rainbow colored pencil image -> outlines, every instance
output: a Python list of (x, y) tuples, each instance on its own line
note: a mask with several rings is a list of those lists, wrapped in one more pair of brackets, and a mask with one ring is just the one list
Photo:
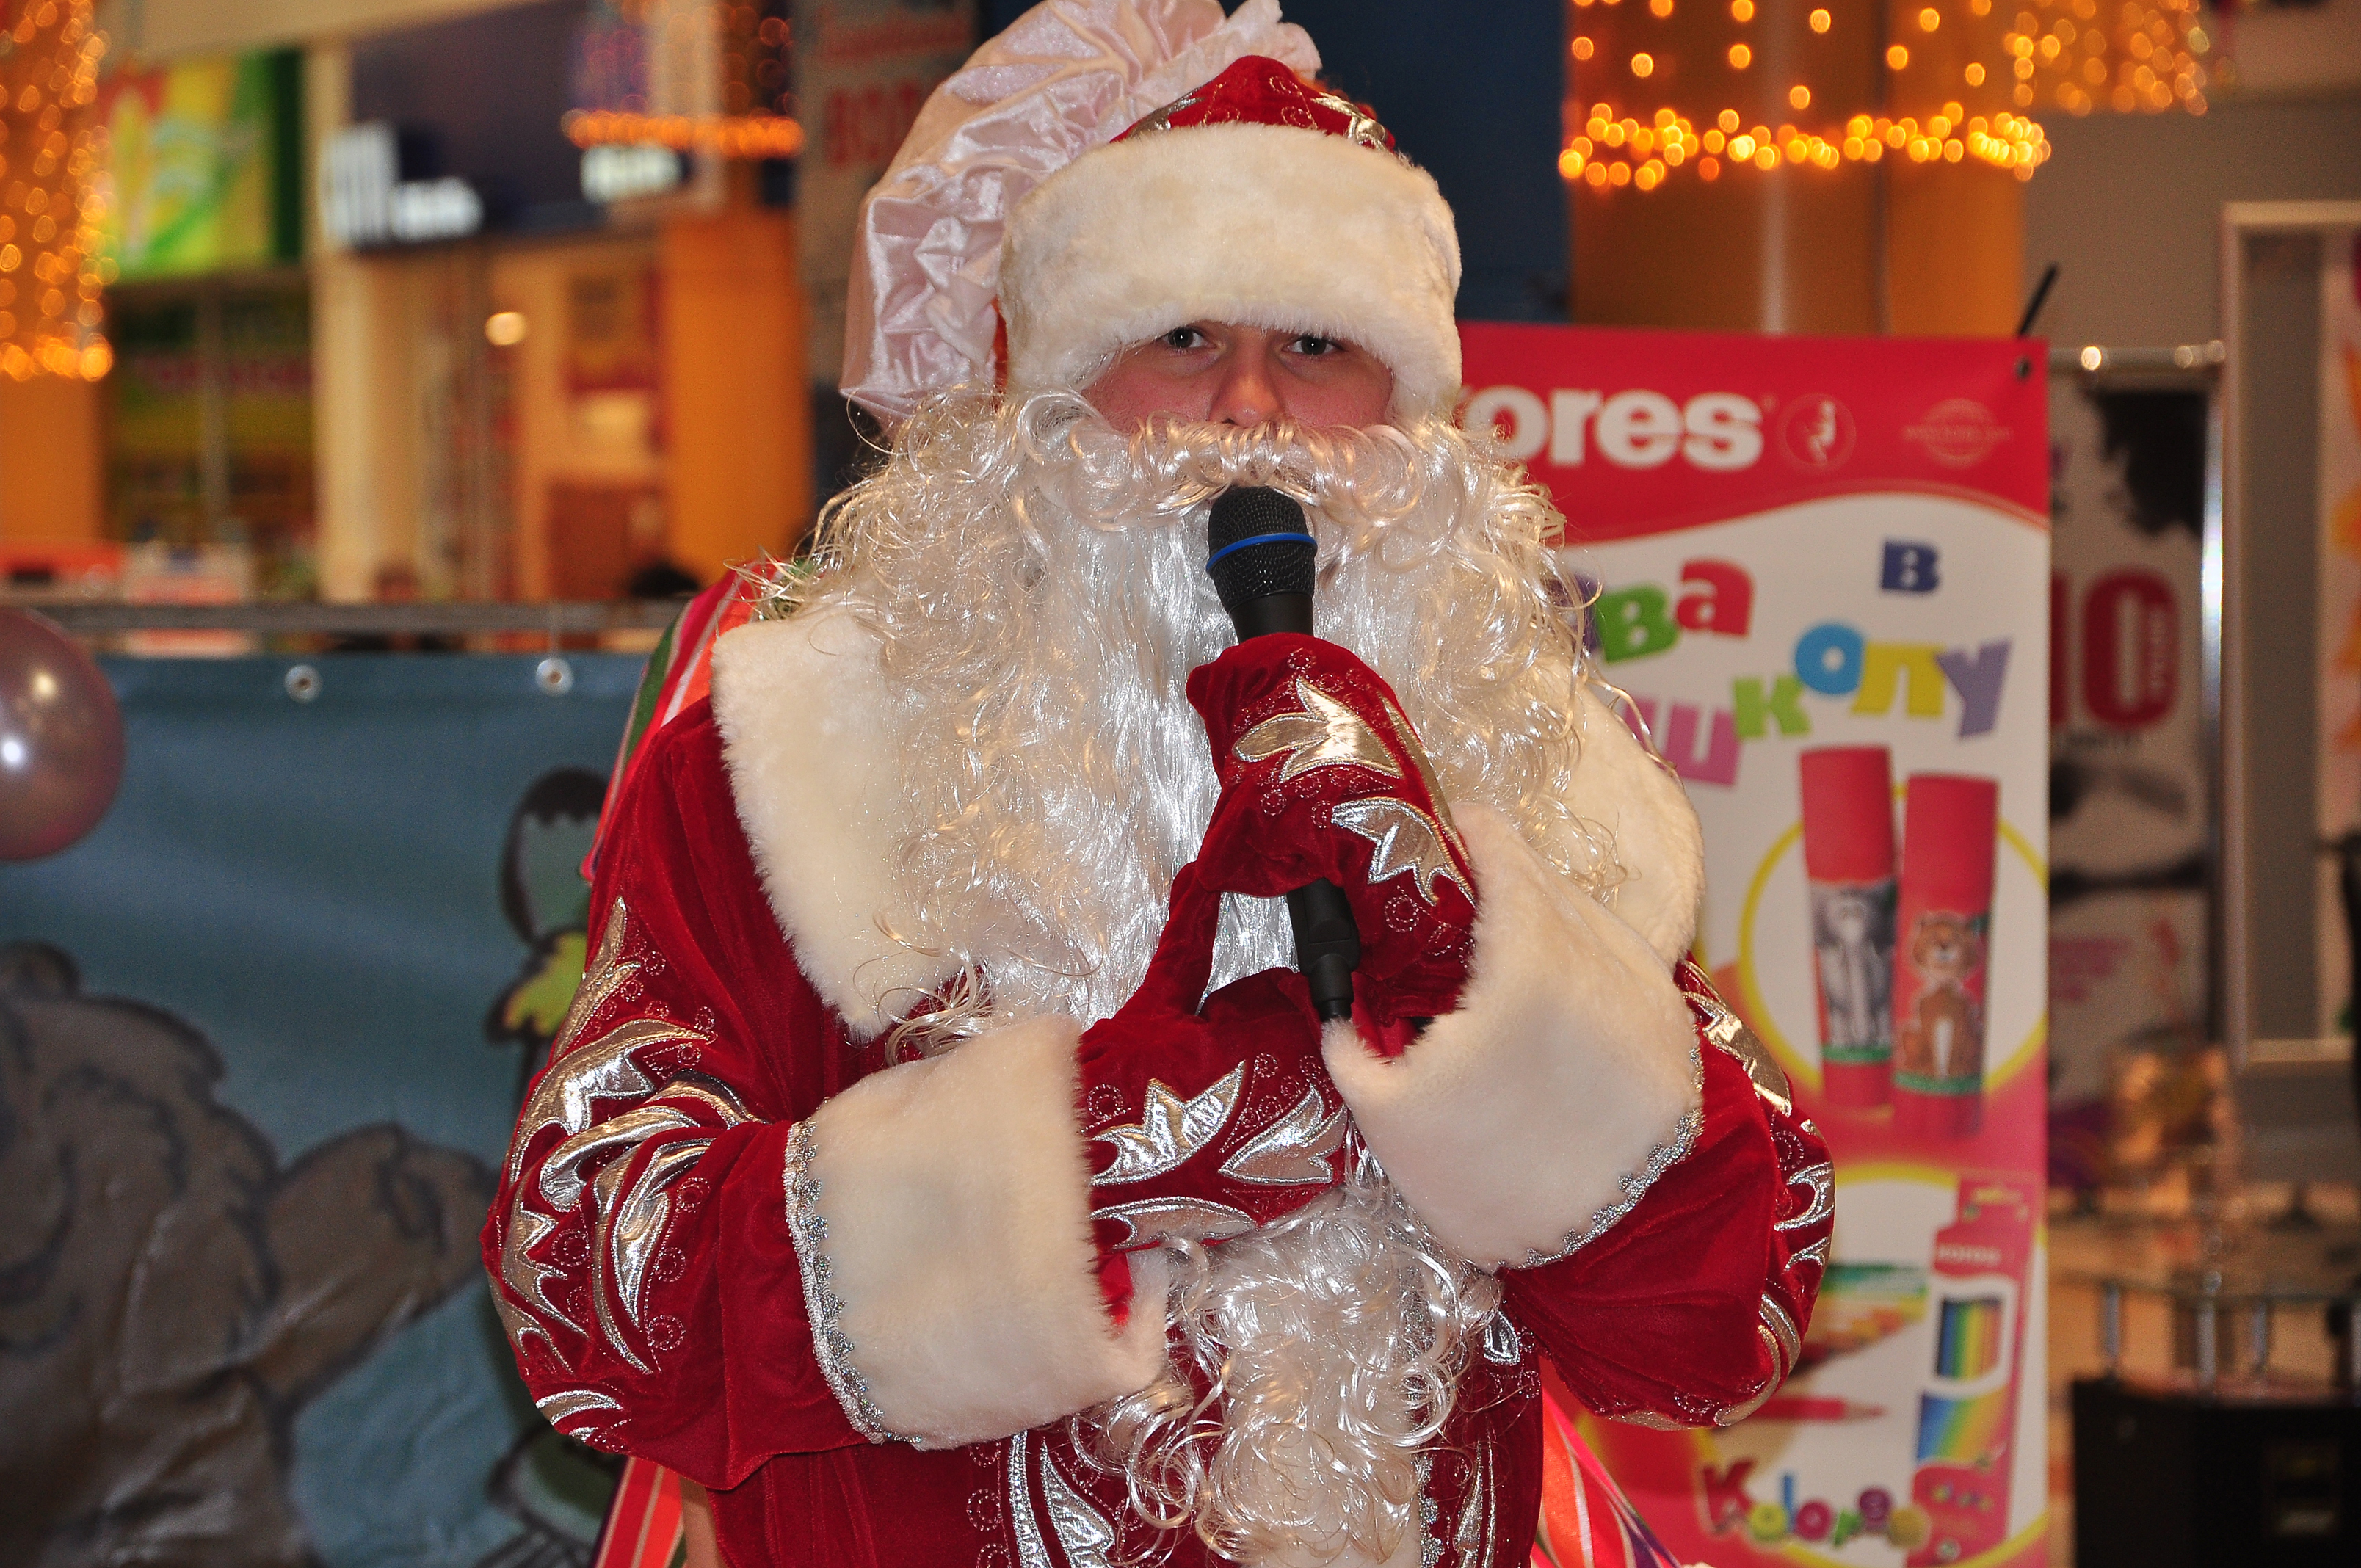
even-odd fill
[(1920, 1397), (1913, 1499), (1929, 1517), (1929, 1536), (1906, 1560), (1913, 1568), (1960, 1563), (1997, 1546), (2007, 1538), (2026, 1294), (2030, 1271), (2037, 1193), (2030, 1185), (1970, 1177), (1960, 1182), (1958, 1221), (1938, 1232), (1929, 1279), (1934, 1341), (1929, 1381)]

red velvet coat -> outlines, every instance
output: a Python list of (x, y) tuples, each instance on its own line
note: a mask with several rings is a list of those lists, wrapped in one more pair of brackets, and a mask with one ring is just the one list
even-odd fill
[[(856, 692), (794, 693), (765, 663), (793, 623), (748, 627), (737, 670), (718, 658), (716, 701), (752, 690), (727, 742), (712, 704), (698, 704), (651, 740), (613, 811), (594, 894), (593, 959), (572, 1014), (524, 1110), (483, 1245), (523, 1376), (549, 1420), (596, 1445), (647, 1456), (709, 1487), (721, 1549), (733, 1564), (1093, 1566), (1140, 1544), (1120, 1483), (1078, 1459), (1062, 1417), (1145, 1382), (1163, 1349), (1152, 1313), (1111, 1316), (1090, 1243), (1069, 1035), (966, 1045), (937, 1061), (885, 1067), (872, 1036), (902, 976), (873, 973), (886, 959), (821, 921), (869, 895), (840, 850), (873, 811), (818, 821), (810, 805), (845, 784), (827, 715)], [(1792, 1368), (1831, 1233), (1831, 1172), (1817, 1135), (1792, 1114), (1774, 1069), (1691, 967), (1655, 951), (1645, 982), (1686, 1001), (1678, 1114), (1664, 1128), (1585, 1133), (1588, 1105), (1617, 1102), (1615, 1074), (1644, 1072), (1574, 1025), (1554, 1049), (1577, 1063), (1567, 1095), (1478, 1039), (1476, 1059), (1511, 1088), (1410, 1078), (1409, 1111), (1385, 1102), (1385, 1062), (1329, 1060), (1374, 1149), (1438, 1234), (1480, 1263), (1506, 1256), (1532, 1191), (1607, 1196), (1539, 1217), (1563, 1243), (1529, 1248), (1500, 1270), (1506, 1296), (1428, 1470), (1429, 1524), (1406, 1563), (1521, 1563), (1530, 1550), (1540, 1487), (1539, 1356), (1599, 1414), (1683, 1426), (1739, 1420)], [(1565, 941), (1649, 955), (1641, 938), (1576, 894)], [(1466, 1102), (1494, 1117), (1482, 1146), (1454, 1148), (1433, 1117)], [(1470, 831), (1486, 904), (1517, 896)], [(1545, 1146), (1517, 1146), (1518, 1116), (1572, 1130)], [(1134, 1263), (1135, 1302), (1158, 1300), (1162, 1276)], [(765, 770), (819, 775), (807, 789), (768, 790)], [(1635, 1017), (1613, 995), (1595, 1004), (1578, 997), (1563, 1010)], [(1479, 911), (1471, 1015), (1488, 970)], [(1576, 976), (1604, 962), (1574, 949), (1554, 962)], [(1592, 724), (1584, 762), (1618, 741)], [(1400, 1058), (1405, 1075), (1422, 1071), (1420, 1039)], [(1192, 1538), (1170, 1560), (1205, 1561)]]

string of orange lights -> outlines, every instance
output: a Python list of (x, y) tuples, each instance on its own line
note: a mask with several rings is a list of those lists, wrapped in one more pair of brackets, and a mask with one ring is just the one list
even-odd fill
[(0, 32), (0, 372), (22, 382), (39, 373), (96, 380), (112, 366), (113, 353), (103, 333), (100, 221), (104, 214), (104, 132), (89, 123), (106, 38), (92, 27), (92, 0), (38, 0), (21, 8), (13, 26)]
[(577, 111), (565, 115), (563, 128), (576, 146), (583, 148), (602, 145), (657, 145), (683, 151), (700, 151), (729, 159), (752, 159), (796, 157), (804, 148), (807, 135), (797, 119), (780, 115), (650, 115), (607, 111)]
[(1569, 0), (1570, 89), (1561, 175), (1596, 190), (1653, 190), (1685, 169), (1707, 182), (1741, 168), (1766, 173), (1796, 165), (1827, 171), (1893, 157), (1916, 163), (1974, 163), (2027, 180), (2050, 154), (2045, 131), (2026, 112), (2044, 101), (2078, 115), (2096, 109), (2206, 112), (2208, 38), (2193, 0), (2027, 0), (2009, 17), (1985, 0)]

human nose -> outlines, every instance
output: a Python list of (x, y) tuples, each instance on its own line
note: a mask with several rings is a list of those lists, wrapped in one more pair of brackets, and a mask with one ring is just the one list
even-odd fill
[(1281, 412), (1279, 391), (1270, 372), (1265, 345), (1255, 334), (1236, 344), (1224, 360), (1208, 416), (1210, 422), (1249, 427), (1270, 422)]

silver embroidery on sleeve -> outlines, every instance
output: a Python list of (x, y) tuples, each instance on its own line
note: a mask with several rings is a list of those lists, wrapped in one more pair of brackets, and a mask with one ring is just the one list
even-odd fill
[(1833, 1213), (1833, 1168), (1830, 1162), (1822, 1162), (1796, 1171), (1787, 1180), (1788, 1187), (1809, 1186), (1812, 1197), (1806, 1210), (1794, 1218), (1777, 1223), (1775, 1228), (1784, 1231), (1804, 1228), (1828, 1218)]
[(560, 1060), (569, 1055), (595, 1015), (643, 966), (642, 960), (623, 958), (622, 950), (630, 917), (624, 901), (619, 897), (612, 905), (598, 948), (585, 970), (553, 1046), (552, 1061)]
[(1045, 1445), (1039, 1451), (1039, 1467), (1049, 1521), (1071, 1568), (1115, 1568), (1117, 1533), (1107, 1519), (1064, 1477)]
[(1317, 1089), (1307, 1088), (1302, 1097), (1289, 1113), (1249, 1140), (1223, 1164), (1220, 1174), (1248, 1183), (1265, 1185), (1325, 1184), (1334, 1179), (1326, 1159), (1341, 1146), (1349, 1117), (1342, 1105), (1329, 1113)]
[(790, 1132), (784, 1181), (787, 1223), (796, 1247), (818, 1365), (851, 1424), (869, 1442), (910, 1441), (889, 1430), (853, 1363), (854, 1345), (837, 1325), (843, 1305), (827, 1283), (830, 1266), (824, 1247), (827, 1222), (817, 1211), (822, 1183), (807, 1172), (815, 1153), (809, 1123), (797, 1123)]
[(1609, 1418), (1622, 1423), (1655, 1431), (1682, 1431), (1692, 1430), (1685, 1423), (1652, 1411), (1634, 1410), (1613, 1415)]
[(1234, 751), (1240, 760), (1252, 763), (1286, 754), (1278, 780), (1281, 784), (1318, 768), (1344, 765), (1361, 766), (1387, 777), (1400, 778), (1403, 771), (1373, 729), (1350, 707), (1299, 678), (1293, 685), (1300, 710), (1279, 713), (1252, 727), (1235, 743)]
[(1801, 1355), (1802, 1337), (1793, 1320), (1781, 1305), (1766, 1294), (1760, 1302), (1760, 1320), (1771, 1331), (1779, 1353), (1777, 1376), (1782, 1379)]
[(626, 1315), (635, 1326), (642, 1322), (642, 1300), (646, 1273), (656, 1254), (672, 1207), (668, 1189), (701, 1157), (713, 1140), (710, 1136), (669, 1142), (652, 1155), (616, 1208), (600, 1215), (601, 1244), (598, 1250), (606, 1255), (614, 1292)]
[(1422, 742), (1411, 722), (1398, 706), (1389, 701), (1384, 707), (1404, 752), (1411, 758), (1451, 846), (1465, 859), (1466, 847), (1459, 835), (1446, 798)]
[(1027, 1479), (1027, 1457), (1029, 1433), (1018, 1432), (1008, 1441), (1006, 1468), (1010, 1519), (1021, 1568), (1053, 1568), (1032, 1504)]
[[(658, 1100), (593, 1124), (592, 1101), (650, 1094), (658, 1087), (631, 1058), (633, 1049), (681, 1040), (706, 1041), (708, 1036), (665, 1021), (642, 1019), (626, 1023), (546, 1073), (522, 1114), (509, 1160), (513, 1190), (500, 1260), (501, 1280), (519, 1301), (530, 1302), (550, 1320), (577, 1332), (583, 1330), (549, 1297), (545, 1282), (562, 1277), (564, 1270), (541, 1263), (530, 1255), (558, 1228), (555, 1219), (525, 1203), (533, 1188), (551, 1209), (571, 1211), (583, 1195), (582, 1167), (594, 1157), (664, 1132), (699, 1124), (686, 1106), (701, 1103), (726, 1127), (748, 1119), (737, 1102), (718, 1083), (688, 1076), (669, 1085)], [(527, 1147), (540, 1132), (554, 1126), (569, 1135), (551, 1150), (534, 1184), (521, 1181)], [(525, 1336), (543, 1331), (503, 1299), (499, 1307), (513, 1344), (522, 1352)], [(620, 909), (609, 921), (610, 931), (620, 925)], [(598, 1224), (604, 1226), (606, 1205), (602, 1201)]]
[(1767, 1351), (1771, 1368), (1761, 1387), (1745, 1399), (1714, 1412), (1715, 1424), (1725, 1427), (1737, 1424), (1754, 1413), (1786, 1380), (1800, 1355), (1802, 1342), (1800, 1333), (1789, 1314), (1767, 1293), (1760, 1299), (1758, 1333)]
[(1517, 1365), (1522, 1357), (1521, 1337), (1504, 1310), (1496, 1310), (1485, 1323), (1482, 1351), (1485, 1359), (1493, 1365), (1510, 1366)]
[[(494, 1288), (490, 1293), (494, 1308), (514, 1353), (521, 1358), (525, 1355), (527, 1337), (538, 1335), (555, 1353), (555, 1348), (544, 1325), (515, 1305), (505, 1289)], [(501, 1265), (501, 1282), (515, 1289), (515, 1281), (511, 1272), (509, 1255), (504, 1245)]]
[(544, 1396), (536, 1400), (536, 1405), (545, 1419), (555, 1425), (586, 1412), (620, 1411), (621, 1408), (617, 1400), (605, 1393), (585, 1389), (566, 1389)]
[(1741, 1063), (1758, 1093), (1784, 1114), (1793, 1114), (1793, 1093), (1791, 1081), (1762, 1039), (1717, 997), (1701, 996), (1691, 999), (1711, 1016), (1702, 1030), (1704, 1036)]
[[(533, 1259), (530, 1253), (556, 1230), (556, 1223), (536, 1210), (524, 1207), (524, 1190), (520, 1187), (513, 1195), (501, 1250), (500, 1269), (502, 1284), (516, 1300), (530, 1302), (544, 1317), (578, 1333), (582, 1331), (546, 1292), (546, 1282), (563, 1277), (563, 1270)], [(548, 1340), (540, 1324), (525, 1317), (501, 1296), (502, 1317), (510, 1325), (511, 1341), (521, 1354), (527, 1333), (538, 1333)]]
[[(607, 1254), (610, 1246), (610, 1222), (628, 1162), (618, 1160), (602, 1168), (591, 1180), (594, 1201), (599, 1216), (593, 1228), (593, 1255)], [(628, 1344), (614, 1317), (608, 1292), (594, 1277), (589, 1292), (597, 1321), (606, 1340), (625, 1361), (644, 1374), (653, 1370)]]
[(1560, 1261), (1591, 1243), (1628, 1214), (1664, 1172), (1690, 1153), (1702, 1128), (1703, 1059), (1700, 1047), (1693, 1044), (1691, 1053), (1692, 1085), (1699, 1102), (1676, 1123), (1672, 1140), (1653, 1149), (1642, 1168), (1618, 1179), (1622, 1197), (1599, 1210), (1586, 1225), (1569, 1234), (1564, 1245), (1552, 1253), (1543, 1254), (1537, 1249), (1529, 1252), (1521, 1266), (1530, 1267)]
[(1433, 1458), (1429, 1452), (1422, 1452), (1417, 1457), (1414, 1465), (1419, 1500), (1417, 1529), (1421, 1549), (1421, 1568), (1435, 1568), (1446, 1546), (1435, 1529), (1440, 1518), (1440, 1506), (1433, 1496)]
[(581, 1168), (605, 1155), (633, 1146), (660, 1134), (697, 1126), (699, 1123), (685, 1109), (659, 1101), (632, 1109), (588, 1127), (555, 1146), (543, 1162), (537, 1180), (541, 1198), (555, 1211), (570, 1211), (579, 1202), (585, 1185)]
[(1092, 1139), (1112, 1146), (1115, 1157), (1107, 1170), (1093, 1178), (1094, 1186), (1140, 1181), (1171, 1172), (1211, 1144), (1227, 1124), (1237, 1104), (1243, 1084), (1243, 1065), (1201, 1093), (1185, 1101), (1161, 1081), (1150, 1080), (1139, 1123), (1115, 1126)]
[(1488, 1430), (1470, 1465), (1469, 1491), (1462, 1503), (1453, 1541), (1461, 1568), (1492, 1568), (1496, 1533), (1497, 1490), (1494, 1471), (1495, 1437)]
[(675, 1042), (706, 1043), (709, 1036), (669, 1020), (643, 1018), (627, 1021), (577, 1052), (554, 1063), (536, 1086), (522, 1113), (510, 1157), (509, 1174), (512, 1183), (521, 1177), (530, 1143), (543, 1131), (555, 1125), (572, 1137), (591, 1125), (594, 1100), (642, 1099), (655, 1092), (658, 1084), (631, 1058), (634, 1051)]

